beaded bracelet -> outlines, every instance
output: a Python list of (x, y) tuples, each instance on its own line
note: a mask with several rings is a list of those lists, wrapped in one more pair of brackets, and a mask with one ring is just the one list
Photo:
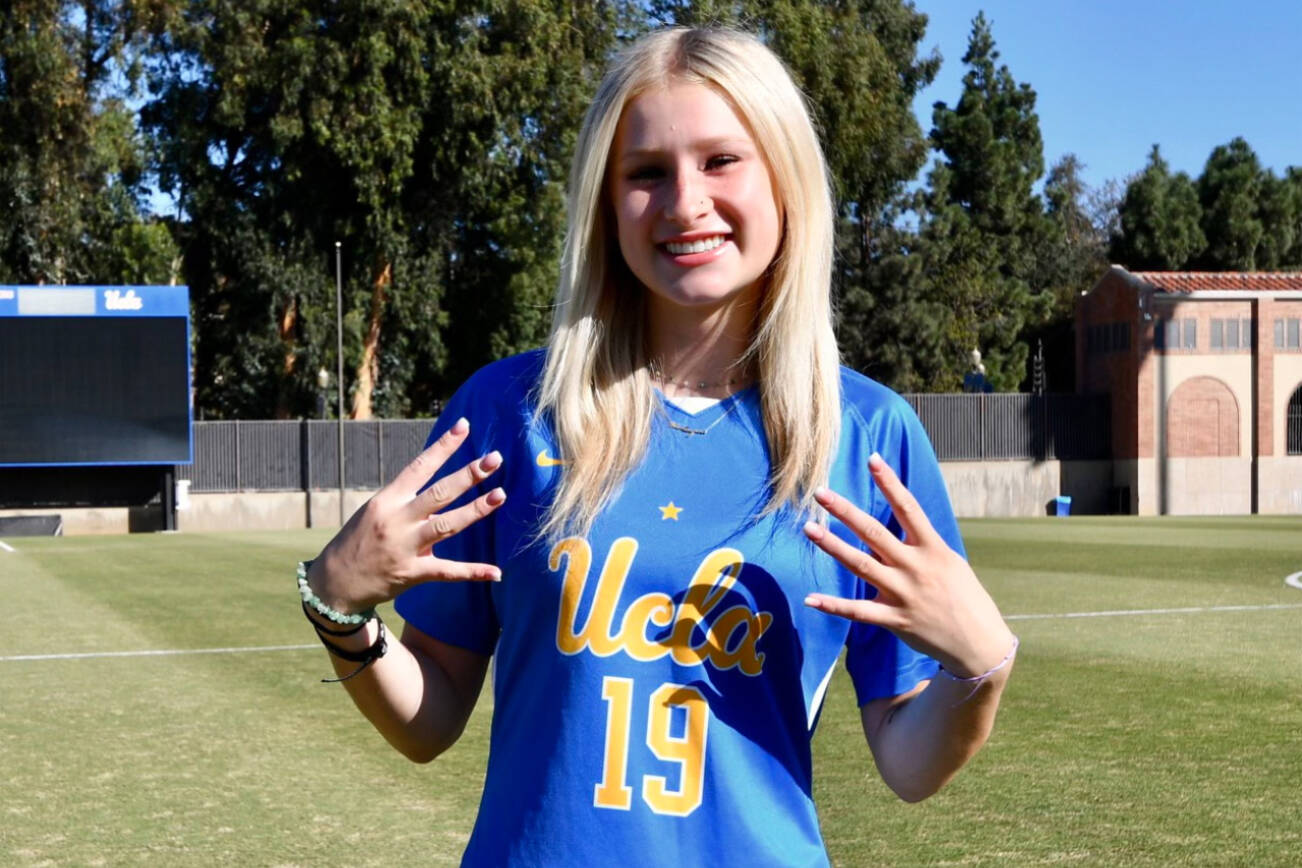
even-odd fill
[(297, 581), (300, 595), (304, 604), (310, 607), (322, 616), (338, 624), (351, 625), (363, 624), (375, 618), (377, 613), (374, 608), (359, 613), (351, 614), (341, 613), (327, 605), (314, 594), (307, 580), (307, 573), (313, 561), (298, 562), (297, 569)]
[(961, 678), (947, 671), (942, 665), (939, 670), (940, 674), (957, 683), (973, 685), (971, 691), (961, 700), (950, 707), (957, 707), (969, 701), (976, 693), (982, 684), (994, 674), (1005, 667), (1012, 660), (1020, 645), (1020, 639), (1014, 634), (1012, 647), (1005, 657), (997, 664), (985, 672), (978, 675), (966, 678)]

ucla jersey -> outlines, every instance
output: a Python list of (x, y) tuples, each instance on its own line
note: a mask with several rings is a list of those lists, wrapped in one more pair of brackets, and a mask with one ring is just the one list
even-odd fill
[[(544, 359), (541, 351), (503, 360), (478, 371), (450, 401), (430, 436), (438, 437), (462, 415), (472, 423), (469, 438), (447, 467), (452, 469), (497, 448), (504, 465), (487, 484), (504, 486), (508, 500), (493, 515), (437, 547), (442, 557), (494, 563), (502, 567), (501, 583), (429, 583), (406, 591), (396, 609), (411, 625), (445, 642), (495, 657), (491, 746), (481, 805), (463, 863), (470, 866), (603, 864), (804, 866), (828, 864), (812, 799), (810, 743), (825, 691), (842, 648), (860, 702), (904, 692), (935, 673), (937, 665), (880, 628), (857, 624), (807, 608), (801, 601), (811, 590), (859, 599), (873, 591), (805, 538), (802, 518), (787, 509), (763, 516), (769, 463), (756, 388), (747, 389), (695, 415), (666, 402), (655, 420), (647, 454), (585, 537), (539, 540), (536, 530), (565, 462), (545, 421), (535, 421), (532, 397)], [(908, 485), (944, 539), (963, 551), (934, 453), (916, 417), (899, 395), (847, 369), (842, 379), (842, 435), (830, 485), (898, 532), (887, 504), (869, 479), (868, 457), (878, 451)], [(848, 529), (833, 520), (832, 531), (858, 544)]]

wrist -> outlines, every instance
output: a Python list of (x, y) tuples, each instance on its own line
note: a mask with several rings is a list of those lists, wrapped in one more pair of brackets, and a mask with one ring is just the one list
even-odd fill
[(319, 595), (317, 589), (323, 586), (323, 572), (318, 559), (299, 563), (297, 569), (297, 579), (300, 596), (309, 617), (320, 616), (320, 620), (347, 627), (364, 623), (376, 617), (375, 608), (361, 606), (354, 602), (339, 600), (336, 595), (330, 593), (328, 585), (323, 589), (324, 593)]
[(974, 675), (966, 676), (959, 675), (949, 670), (942, 664), (938, 674), (939, 680), (967, 690), (966, 696), (954, 703), (953, 708), (963, 704), (975, 696), (984, 685), (991, 684), (999, 685), (1005, 681), (1020, 644), (1019, 638), (1009, 632), (1011, 639), (1011, 646), (1003, 658), (990, 668)]
[(1014, 656), (1017, 648), (1018, 638), (1006, 628), (1002, 631), (983, 640), (979, 649), (973, 649), (971, 653), (962, 658), (939, 659), (941, 669), (945, 674), (962, 681), (978, 678), (983, 674), (988, 675)]
[(353, 627), (347, 627), (330, 620), (314, 610), (311, 606), (304, 604), (303, 609), (306, 617), (321, 639), (333, 645), (352, 651), (361, 650), (374, 644), (378, 635), (379, 615)]

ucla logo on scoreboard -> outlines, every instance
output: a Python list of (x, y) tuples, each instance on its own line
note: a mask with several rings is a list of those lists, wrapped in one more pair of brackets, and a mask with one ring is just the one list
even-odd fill
[(126, 289), (125, 292), (119, 289), (105, 289), (104, 294), (104, 306), (105, 310), (137, 311), (143, 309), (143, 299), (132, 289)]

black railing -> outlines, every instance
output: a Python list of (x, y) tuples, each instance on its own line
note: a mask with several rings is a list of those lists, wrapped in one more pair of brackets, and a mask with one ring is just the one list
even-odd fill
[[(1110, 458), (1110, 406), (1107, 396), (1003, 394), (912, 394), (904, 396), (917, 412), (942, 461), (1037, 460), (1087, 460)], [(193, 491), (284, 490), (332, 489), (338, 487), (338, 427), (335, 421), (215, 421), (195, 423), (195, 462), (177, 469), (178, 478), (189, 480)], [(345, 421), (345, 488), (376, 489), (391, 479), (421, 450), (432, 425), (432, 419)]]
[(1110, 458), (1110, 400), (1105, 396), (1009, 394), (910, 394), (904, 396), (914, 408), (931, 440), (941, 461), (1020, 460), (1083, 460)]
[[(191, 481), (191, 491), (285, 490), (331, 489), (339, 487), (338, 424), (332, 421), (212, 421), (195, 423), (195, 459), (193, 465), (177, 467), (178, 478)], [(432, 427), (432, 420), (402, 420), (348, 421), (344, 423), (344, 466), (345, 488), (376, 489), (392, 478), (420, 451)]]

